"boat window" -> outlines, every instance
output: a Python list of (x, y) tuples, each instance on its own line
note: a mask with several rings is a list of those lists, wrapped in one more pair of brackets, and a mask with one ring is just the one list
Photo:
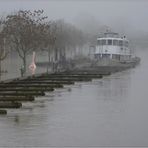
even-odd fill
[(102, 45), (106, 45), (106, 40), (102, 40)]
[(119, 46), (123, 46), (123, 40), (119, 40)]
[(125, 41), (125, 47), (128, 47), (128, 41)]
[(98, 40), (98, 45), (101, 45), (101, 40)]
[(113, 40), (113, 44), (114, 46), (118, 46), (118, 40)]
[(112, 40), (108, 40), (108, 45), (112, 45)]

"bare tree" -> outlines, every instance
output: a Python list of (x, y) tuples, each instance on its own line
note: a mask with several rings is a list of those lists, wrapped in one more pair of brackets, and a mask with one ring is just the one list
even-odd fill
[(8, 54), (8, 50), (6, 48), (6, 37), (7, 37), (4, 31), (4, 21), (1, 17), (0, 22), (0, 80), (1, 78), (2, 71), (1, 68), (1, 62), (6, 58)]
[(43, 36), (44, 30), (46, 30), (47, 25), (44, 24), (47, 17), (44, 17), (43, 14), (43, 10), (36, 10), (32, 12), (30, 11), (24, 11), (20, 10), (14, 14), (9, 15), (6, 17), (5, 26), (5, 33), (9, 35), (10, 45), (12, 48), (16, 50), (20, 58), (22, 59), (24, 68), (24, 72), (26, 72), (26, 59), (28, 54), (30, 54), (30, 52), (37, 50), (43, 45)]
[(70, 50), (69, 51), (75, 52), (76, 51), (72, 51), (74, 50), (77, 48), (75, 47), (80, 47), (80, 48), (86, 43), (86, 39), (84, 35), (81, 30), (80, 30), (71, 24), (67, 23), (66, 23), (62, 20), (58, 20), (57, 23), (56, 41), (56, 46), (58, 50), (59, 51), (61, 56), (59, 57), (63, 57), (66, 58), (66, 49)]
[(51, 56), (54, 51), (56, 39), (56, 34), (57, 26), (55, 22), (53, 21), (49, 21), (51, 22), (47, 22), (47, 24), (45, 24), (44, 28), (47, 28), (44, 30), (43, 37), (43, 41), (44, 39), (43, 45), (43, 49), (41, 49), (47, 51), (48, 55), (48, 62), (51, 63), (51, 58), (54, 58), (52, 57)]

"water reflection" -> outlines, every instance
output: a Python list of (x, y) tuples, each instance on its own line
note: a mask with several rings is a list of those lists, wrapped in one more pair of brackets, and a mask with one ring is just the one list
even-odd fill
[(130, 71), (126, 71), (126, 74), (125, 72), (123, 76), (123, 73), (121, 73), (115, 74), (110, 77), (104, 77), (103, 79), (99, 80), (94, 80), (93, 83), (98, 89), (97, 94), (98, 92), (98, 99), (102, 99), (108, 101), (116, 101), (118, 102), (123, 100), (123, 98), (125, 102), (125, 98), (129, 95), (130, 91), (130, 87), (131, 81), (129, 75), (130, 75)]
[(20, 122), (20, 118), (17, 114), (14, 118), (14, 122), (18, 125)]
[[(32, 110), (29, 112), (20, 112), (20, 110), (15, 113), (11, 113), (11, 116), (6, 117), (10, 120), (5, 120), (6, 123), (9, 129), (13, 128), (13, 140), (8, 136), (11, 140), (7, 143), (9, 147), (12, 144), (18, 146), (18, 145), (33, 146), (50, 146), (77, 146), (77, 144), (80, 146), (90, 145), (92, 146), (100, 144), (105, 142), (103, 138), (105, 134), (106, 136), (111, 132), (110, 128), (116, 130), (113, 124), (117, 124), (115, 121), (119, 122), (123, 116), (125, 109), (126, 99), (122, 99), (128, 95), (130, 79), (125, 76), (121, 73), (110, 77), (106, 77), (100, 80), (94, 80), (93, 82), (79, 83), (69, 88), (63, 89), (57, 89), (53, 94), (47, 93), (46, 97), (36, 99), (38, 100), (25, 106), (31, 105)], [(9, 132), (5, 128), (5, 134), (7, 135)], [(42, 108), (43, 103), (46, 105)], [(44, 135), (40, 136), (41, 132)], [(12, 122), (14, 123), (12, 127)], [(30, 137), (30, 139), (27, 138)]]

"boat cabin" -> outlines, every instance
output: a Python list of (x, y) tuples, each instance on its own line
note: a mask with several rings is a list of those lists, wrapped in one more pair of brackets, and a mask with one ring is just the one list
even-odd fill
[(94, 55), (96, 59), (107, 58), (119, 60), (121, 61), (122, 60), (129, 60), (131, 57), (131, 50), (129, 48), (129, 42), (124, 35), (124, 37), (119, 37), (119, 34), (117, 33), (111, 32), (107, 32), (105, 33), (101, 36), (97, 38), (97, 45), (95, 50), (95, 54)]

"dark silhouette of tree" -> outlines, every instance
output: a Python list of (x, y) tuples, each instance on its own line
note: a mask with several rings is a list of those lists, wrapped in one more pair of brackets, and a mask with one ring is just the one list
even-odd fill
[(53, 55), (50, 53), (54, 52), (55, 45), (56, 39), (56, 34), (57, 26), (55, 22), (53, 21), (49, 21), (51, 22), (47, 22), (44, 27), (45, 29), (44, 33), (43, 34), (43, 41), (44, 41), (42, 46), (42, 50), (43, 50), (47, 51), (48, 55), (49, 64), (51, 61), (51, 57), (52, 59), (51, 55)]
[(67, 49), (69, 51), (71, 51), (72, 49), (73, 53), (76, 48), (77, 47), (81, 47), (86, 43), (86, 39), (84, 35), (81, 30), (80, 30), (74, 26), (68, 23), (66, 23), (62, 20), (59, 20), (55, 23), (57, 24), (56, 37), (56, 44), (55, 42), (56, 46), (58, 52), (59, 50), (60, 57), (62, 57), (66, 58), (66, 55), (67, 51), (66, 53)]
[[(48, 51), (49, 63), (51, 63), (51, 58), (57, 63), (57, 62), (61, 64), (61, 65), (65, 63), (67, 59), (66, 53), (71, 51), (74, 52), (76, 51), (74, 51), (79, 45), (80, 49), (86, 42), (86, 37), (85, 39), (84, 35), (81, 30), (78, 29), (72, 25), (68, 23), (67, 23), (63, 20), (59, 20), (55, 21), (51, 21), (46, 24), (49, 27), (43, 27), (47, 29), (44, 34), (44, 41), (43, 50)], [(51, 57), (52, 56), (53, 56), (55, 57)]]
[(2, 71), (1, 68), (1, 62), (7, 57), (8, 53), (8, 51), (6, 47), (6, 37), (7, 37), (4, 31), (4, 22), (5, 22), (1, 17), (0, 22), (0, 80), (1, 78)]
[(30, 52), (35, 51), (39, 49), (43, 46), (44, 33), (47, 29), (48, 26), (46, 25), (45, 20), (48, 18), (44, 16), (43, 15), (43, 10), (36, 10), (32, 12), (30, 11), (24, 11), (20, 10), (14, 14), (9, 15), (6, 17), (5, 26), (5, 32), (8, 36), (9, 34), (9, 39), (11, 48), (16, 50), (20, 58), (22, 59), (24, 68), (24, 72), (26, 72), (26, 60), (27, 56)]

